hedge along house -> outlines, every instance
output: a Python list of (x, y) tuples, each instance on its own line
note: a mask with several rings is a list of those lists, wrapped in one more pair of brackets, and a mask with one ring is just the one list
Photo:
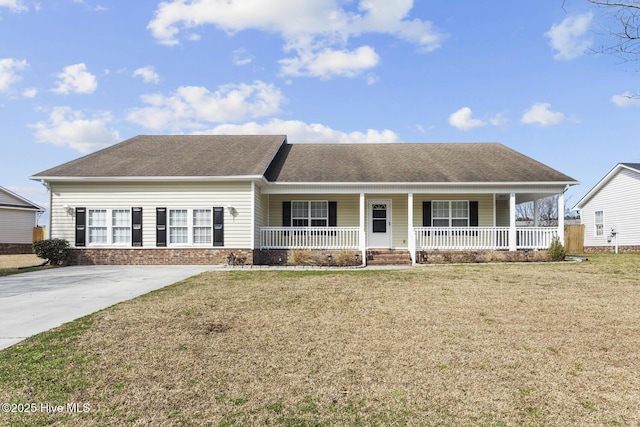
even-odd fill
[(564, 212), (564, 191), (576, 180), (500, 144), (289, 144), (285, 135), (273, 136), (139, 136), (35, 175), (31, 179), (42, 181), (51, 191), (51, 237), (68, 239), (76, 248), (76, 263), (125, 264), (224, 264), (232, 254), (250, 264), (285, 262), (292, 249), (318, 250), (325, 256), (347, 251), (364, 264), (386, 253), (406, 254), (408, 262), (418, 262), (431, 252), (448, 251), (547, 249), (554, 235), (564, 239), (562, 217), (557, 227), (516, 228), (516, 204), (558, 195), (558, 212)]

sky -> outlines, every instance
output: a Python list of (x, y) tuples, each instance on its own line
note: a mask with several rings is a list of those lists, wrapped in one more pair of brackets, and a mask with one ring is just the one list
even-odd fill
[(607, 11), (584, 0), (507, 1), (351, 0), (0, 0), (0, 185), (46, 208), (50, 202), (46, 189), (29, 176), (140, 134), (286, 134), (290, 143), (498, 142), (557, 169), (582, 183), (566, 191), (567, 206), (572, 206), (619, 162), (640, 162), (640, 100), (632, 96), (640, 91), (639, 65), (599, 51), (615, 41), (607, 33), (614, 23)]

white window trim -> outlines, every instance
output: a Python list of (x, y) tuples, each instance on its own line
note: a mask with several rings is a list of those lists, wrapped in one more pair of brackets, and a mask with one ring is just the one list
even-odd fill
[[(594, 237), (604, 237), (605, 235), (605, 231), (604, 233), (605, 227), (605, 214), (604, 210), (598, 210), (594, 211)], [(598, 227), (599, 223), (597, 221), (597, 215), (598, 211), (602, 213), (602, 219), (601, 226), (602, 224), (601, 234), (598, 234)]]
[[(90, 208), (86, 208), (86, 217), (85, 236), (86, 246), (97, 247), (132, 247), (132, 235), (133, 231), (132, 216), (132, 208), (128, 207), (114, 208), (92, 207)], [(125, 243), (113, 243), (113, 212), (116, 211), (128, 211), (129, 227), (128, 225), (129, 233), (129, 240)], [(90, 211), (106, 211), (106, 225), (98, 227), (90, 225)], [(91, 242), (90, 235), (90, 230), (94, 228), (106, 228), (106, 232), (107, 242), (103, 243), (97, 243)], [(115, 227), (118, 228), (125, 228), (123, 227)]]
[[(167, 247), (204, 247), (206, 248), (213, 247), (214, 219), (214, 211), (213, 207), (167, 207), (166, 228), (166, 237)], [(181, 228), (184, 226), (171, 226), (171, 211), (175, 211), (179, 210), (187, 210), (187, 243), (171, 243), (171, 228)], [(207, 227), (210, 228), (209, 242), (203, 243), (194, 243), (194, 228), (201, 228), (204, 226), (195, 226), (193, 213), (198, 210), (205, 210), (209, 211), (209, 215), (210, 225)]]
[[(294, 220), (298, 219), (307, 219), (307, 227), (329, 227), (329, 204), (328, 200), (291, 200), (291, 220), (290, 225), (294, 227)], [(326, 207), (326, 217), (313, 217), (312, 214), (311, 202), (317, 202), (324, 203)], [(307, 203), (307, 218), (299, 217), (294, 217), (293, 203)], [(325, 220), (325, 226), (312, 225), (312, 220)]]
[[(449, 222), (448, 227), (469, 227), (470, 221), (470, 200), (431, 200), (431, 227), (442, 227), (440, 226), (435, 226), (434, 221), (438, 219), (442, 220), (446, 218)], [(455, 202), (465, 202), (467, 205), (467, 217), (453, 217), (453, 212), (452, 203)], [(435, 203), (448, 203), (448, 218), (442, 217), (436, 217), (434, 213), (435, 211)], [(461, 220), (466, 218), (467, 224), (466, 226), (453, 226), (453, 220)]]

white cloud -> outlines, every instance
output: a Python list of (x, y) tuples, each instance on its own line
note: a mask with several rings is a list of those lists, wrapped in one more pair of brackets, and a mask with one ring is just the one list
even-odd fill
[(15, 82), (16, 83), (21, 80), (22, 77), (17, 73), (26, 69), (28, 65), (26, 60), (18, 60), (11, 58), (0, 58), (0, 92), (7, 92)]
[(557, 25), (553, 25), (549, 31), (545, 35), (550, 39), (549, 43), (555, 52), (554, 57), (557, 60), (570, 60), (578, 57), (584, 54), (587, 49), (591, 46), (592, 40), (587, 34), (593, 18), (593, 14), (590, 12), (584, 14), (569, 16)]
[(449, 124), (461, 130), (466, 131), (476, 127), (481, 127), (486, 125), (487, 123), (481, 120), (472, 118), (472, 110), (468, 107), (463, 107), (450, 115), (449, 120)]
[(231, 121), (237, 121), (272, 115), (280, 112), (280, 105), (284, 102), (284, 98), (280, 90), (272, 85), (257, 81), (252, 84), (233, 84), (221, 86), (213, 92), (204, 87), (190, 86), (179, 87), (175, 92), (167, 96), (160, 94), (150, 94), (141, 96), (142, 101), (150, 106), (132, 110), (126, 119), (154, 131), (166, 130), (179, 131), (201, 129), (209, 124)]
[(237, 49), (233, 51), (233, 63), (238, 66), (243, 66), (248, 64), (252, 62), (253, 61), (253, 57), (247, 54), (246, 50), (241, 48), (242, 49)]
[(83, 62), (65, 67), (62, 72), (57, 75), (58, 78), (57, 87), (53, 89), (53, 92), (61, 94), (77, 93), (80, 94), (92, 94), (97, 88), (97, 81), (95, 76), (87, 71), (87, 67)]
[(378, 63), (380, 59), (374, 49), (368, 46), (362, 46), (353, 51), (324, 49), (318, 52), (306, 49), (298, 49), (298, 57), (285, 59), (279, 61), (282, 66), (282, 74), (292, 76), (307, 76), (318, 77), (322, 79), (327, 79), (333, 76), (353, 77), (368, 69), (375, 67)]
[(187, 3), (183, 0), (172, 0), (160, 3), (147, 27), (159, 43), (167, 45), (178, 45), (180, 33), (184, 30), (190, 31), (204, 25), (213, 25), (230, 34), (249, 29), (279, 33), (284, 39), (286, 51), (296, 50), (299, 58), (288, 58), (281, 61), (283, 74), (319, 76), (325, 78), (333, 71), (342, 76), (355, 76), (364, 69), (375, 67), (379, 61), (376, 53), (368, 46), (351, 49), (346, 49), (350, 39), (365, 33), (386, 34), (417, 45), (421, 51), (430, 51), (439, 48), (444, 36), (436, 31), (430, 22), (417, 19), (410, 19), (409, 15), (413, 6), (413, 0), (359, 0), (357, 12), (348, 10), (340, 5), (352, 3), (333, 0), (246, 0), (239, 2), (224, 0), (195, 0)]
[(97, 112), (92, 119), (86, 119), (80, 111), (74, 111), (69, 107), (55, 107), (46, 122), (39, 122), (31, 126), (35, 131), (36, 141), (42, 143), (50, 143), (58, 146), (67, 147), (86, 153), (114, 144), (121, 139), (117, 131), (108, 127), (112, 121), (111, 114), (107, 112)]
[(285, 121), (278, 119), (273, 119), (264, 124), (259, 124), (255, 122), (251, 122), (243, 124), (225, 124), (197, 133), (222, 135), (229, 134), (234, 135), (251, 134), (286, 134), (289, 141), (293, 143), (393, 143), (400, 142), (398, 135), (390, 130), (379, 130), (369, 129), (364, 132), (357, 131), (351, 132), (346, 132), (335, 130), (327, 126), (320, 124), (308, 124), (302, 121), (292, 120)]
[(16, 12), (20, 12), (28, 10), (28, 8), (24, 5), (22, 0), (0, 0), (0, 7), (5, 7), (11, 9), (11, 10)]
[(524, 113), (521, 119), (521, 122), (527, 124), (536, 124), (543, 126), (557, 125), (565, 120), (565, 114), (558, 112), (554, 112), (550, 110), (551, 105), (547, 103), (534, 103), (531, 108)]
[(22, 95), (24, 98), (28, 98), (30, 99), (35, 98), (36, 94), (37, 96), (38, 90), (35, 88), (28, 88), (22, 91)]
[(134, 71), (133, 76), (136, 77), (138, 76), (142, 78), (145, 83), (149, 83), (158, 84), (160, 81), (160, 77), (155, 71), (154, 67), (150, 66), (139, 68)]
[(621, 94), (614, 95), (611, 99), (617, 106), (622, 107), (636, 106), (640, 105), (640, 99), (637, 94), (634, 95), (627, 91)]

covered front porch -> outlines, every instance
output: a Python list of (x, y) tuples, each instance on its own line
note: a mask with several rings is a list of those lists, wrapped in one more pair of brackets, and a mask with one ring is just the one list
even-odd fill
[(557, 225), (541, 227), (537, 218), (532, 219), (534, 226), (516, 227), (517, 204), (537, 201), (550, 196), (557, 196), (557, 212), (564, 212), (564, 192), (472, 192), (448, 193), (415, 192), (395, 193), (362, 192), (355, 194), (323, 194), (311, 193), (289, 194), (268, 194), (265, 204), (268, 208), (268, 224), (259, 227), (259, 250), (290, 250), (299, 249), (326, 250), (354, 250), (360, 252), (362, 261), (366, 264), (367, 252), (376, 249), (389, 249), (409, 252), (412, 263), (418, 262), (417, 254), (426, 251), (469, 251), (484, 250), (509, 251), (547, 249), (556, 236), (563, 242), (563, 215), (558, 215)]

